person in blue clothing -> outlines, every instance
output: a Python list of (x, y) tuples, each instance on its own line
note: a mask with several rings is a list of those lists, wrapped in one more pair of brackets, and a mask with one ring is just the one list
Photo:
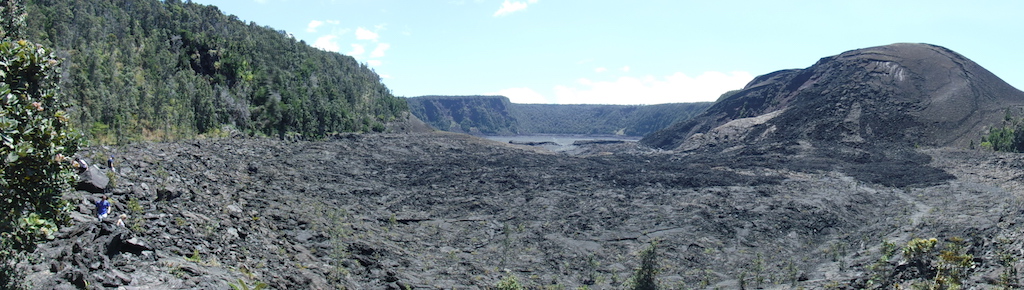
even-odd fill
[(96, 202), (97, 212), (97, 216), (99, 221), (102, 222), (104, 218), (106, 218), (109, 212), (109, 211), (111, 204), (108, 200), (106, 195), (102, 195), (100, 200)]

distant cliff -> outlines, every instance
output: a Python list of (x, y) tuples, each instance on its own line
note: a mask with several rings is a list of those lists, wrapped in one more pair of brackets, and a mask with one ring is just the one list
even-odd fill
[(496, 135), (513, 135), (519, 133), (518, 122), (511, 112), (511, 104), (508, 98), (497, 96), (424, 96), (407, 99), (410, 111), (418, 118), (437, 129), (445, 131), (479, 134)]
[(515, 104), (510, 102), (508, 98), (501, 96), (422, 96), (407, 99), (410, 110), (415, 116), (439, 130), (490, 135), (541, 134), (614, 134), (632, 136), (641, 136), (665, 128), (674, 123), (687, 120), (699, 114), (713, 104), (708, 102), (700, 103), (679, 103), (652, 105), (563, 105), (541, 104)]

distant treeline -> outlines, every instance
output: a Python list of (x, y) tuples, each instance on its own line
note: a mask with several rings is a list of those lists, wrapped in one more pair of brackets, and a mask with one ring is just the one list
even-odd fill
[(708, 102), (694, 103), (678, 103), (651, 105), (563, 105), (541, 104), (512, 104), (507, 97), (499, 96), (422, 96), (407, 99), (411, 112), (423, 121), (440, 130), (492, 135), (539, 134), (589, 134), (642, 136), (668, 126), (673, 123), (689, 119), (707, 109), (712, 103)]
[(27, 0), (27, 39), (57, 49), (64, 60), (64, 92), (74, 100), (73, 119), (93, 140), (103, 143), (120, 143), (137, 140), (167, 140), (218, 132), (226, 125), (250, 134), (274, 136), (295, 135), (314, 137), (342, 131), (379, 131), (407, 109), (405, 102), (391, 94), (374, 71), (349, 56), (319, 50), (280, 31), (225, 15), (217, 7), (173, 0)]

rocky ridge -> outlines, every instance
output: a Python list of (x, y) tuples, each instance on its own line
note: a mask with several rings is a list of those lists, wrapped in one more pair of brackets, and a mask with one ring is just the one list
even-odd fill
[[(666, 149), (727, 148), (739, 145), (804, 141), (813, 143), (828, 142), (854, 147), (881, 146), (951, 146), (967, 148), (972, 141), (978, 142), (989, 127), (1000, 122), (1008, 114), (1019, 114), (1024, 106), (1024, 93), (1014, 88), (971, 60), (946, 48), (928, 44), (900, 43), (854, 50), (823, 58), (807, 69), (782, 70), (754, 78), (743, 90), (718, 102), (700, 116), (686, 122), (681, 122), (646, 137), (641, 142), (649, 146)], [(760, 118), (743, 126), (728, 123), (746, 118)]]

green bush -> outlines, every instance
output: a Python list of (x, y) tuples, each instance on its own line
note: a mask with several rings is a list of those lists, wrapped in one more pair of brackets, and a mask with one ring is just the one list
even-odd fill
[(1003, 152), (1024, 152), (1024, 119), (1015, 119), (1010, 111), (1007, 110), (1003, 123), (1000, 127), (994, 127), (990, 128), (988, 134), (982, 137), (980, 144), (981, 148)]
[[(78, 151), (79, 137), (72, 131), (64, 110), (67, 106), (59, 97), (57, 85), (58, 80), (57, 61), (48, 50), (26, 41), (7, 41), (0, 44), (0, 107), (0, 156), (3, 160), (2, 170), (3, 176), (0, 180), (3, 198), (0, 198), (0, 207), (4, 213), (0, 220), (0, 227), (3, 231), (3, 239), (16, 249), (30, 249), (44, 231), (55, 232), (57, 226), (67, 224), (70, 205), (60, 197), (69, 190), (76, 177), (65, 159)], [(27, 222), (29, 218), (46, 221), (42, 223)]]
[(495, 289), (502, 290), (522, 290), (526, 288), (519, 283), (516, 278), (515, 275), (510, 273), (510, 274), (498, 282)]
[(52, 238), (58, 227), (69, 224), (71, 205), (61, 197), (71, 190), (75, 177), (67, 158), (75, 154), (80, 146), (80, 138), (72, 129), (65, 110), (68, 106), (59, 91), (60, 62), (51, 51), (39, 45), (23, 40), (15, 40), (23, 24), (24, 11), (19, 1), (0, 1), (0, 15), (5, 16), (0, 24), (0, 93), (0, 162), (0, 251), (0, 279), (6, 289), (18, 287), (17, 271), (11, 264), (23, 253), (33, 251), (38, 242)]
[(657, 241), (652, 241), (650, 245), (639, 254), (640, 258), (640, 266), (636, 271), (632, 279), (632, 285), (631, 289), (638, 290), (652, 290), (659, 289), (656, 280), (656, 276), (659, 271), (657, 263), (657, 255), (656, 251), (657, 245)]

